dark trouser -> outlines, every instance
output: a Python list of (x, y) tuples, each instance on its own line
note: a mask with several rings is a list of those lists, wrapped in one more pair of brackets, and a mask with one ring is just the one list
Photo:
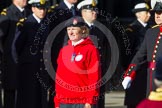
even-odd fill
[(98, 103), (97, 107), (100, 108), (105, 108), (105, 85), (101, 86), (100, 90), (100, 94), (98, 98)]
[(17, 108), (15, 107), (16, 101), (16, 90), (4, 90), (4, 108)]
[(127, 105), (127, 108), (136, 108), (136, 105)]
[[(58, 108), (84, 108), (84, 105), (86, 104), (60, 104), (60, 107)], [(97, 108), (96, 105), (91, 105), (91, 108)]]
[(98, 108), (105, 108), (105, 94), (103, 93), (101, 93), (98, 99), (99, 99), (98, 102), (98, 106), (97, 104)]

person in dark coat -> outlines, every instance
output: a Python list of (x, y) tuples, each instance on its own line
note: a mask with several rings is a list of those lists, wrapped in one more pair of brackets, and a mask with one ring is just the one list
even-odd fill
[[(56, 8), (52, 9), (52, 12), (50, 12), (49, 13), (47, 18), (45, 19), (50, 20), (50, 24), (48, 25), (49, 27), (49, 32), (51, 32), (57, 25), (66, 20), (74, 16), (79, 15), (79, 12), (77, 11), (76, 4), (78, 1), (79, 0), (63, 0), (63, 1), (58, 4), (60, 5), (56, 5), (52, 6)], [(50, 8), (49, 10), (50, 11)]]
[[(124, 67), (126, 69), (129, 64), (136, 53), (139, 49), (143, 41), (146, 31), (149, 27), (148, 23), (150, 16), (149, 8), (147, 4), (145, 3), (140, 3), (136, 5), (135, 6), (133, 10), (132, 10), (136, 16), (136, 20), (134, 21), (127, 27), (126, 32), (128, 35), (130, 40), (131, 46), (131, 55), (125, 59), (123, 61), (127, 62)], [(147, 77), (144, 76), (147, 76), (147, 71), (146, 69), (142, 69), (143, 72), (139, 72), (133, 82), (132, 86), (128, 89), (127, 88), (125, 96), (125, 100), (124, 104), (127, 105), (128, 108), (135, 108), (138, 103), (143, 99), (145, 98), (147, 81)], [(137, 89), (139, 85), (140, 83), (141, 87), (140, 89)]]
[(136, 4), (133, 10), (131, 11), (135, 14), (136, 18), (131, 24), (130, 23), (126, 29), (126, 32), (128, 35), (130, 39), (131, 43), (131, 51), (132, 53), (130, 58), (128, 59), (130, 60), (125, 60), (129, 62), (125, 64), (124, 68), (126, 69), (129, 64), (130, 61), (131, 63), (131, 60), (136, 53), (139, 49), (141, 45), (142, 41), (143, 43), (144, 36), (146, 32), (147, 29), (151, 27), (149, 26), (148, 22), (150, 18), (150, 14), (148, 5), (145, 3), (140, 3)]
[(1, 42), (3, 50), (3, 63), (2, 61), (3, 67), (3, 82), (2, 80), (4, 91), (4, 108), (14, 108), (15, 106), (16, 97), (17, 81), (17, 65), (14, 61), (14, 58), (12, 58), (11, 49), (13, 41), (16, 28), (16, 24), (19, 20), (20, 19), (26, 17), (30, 14), (30, 11), (26, 8), (25, 8), (27, 0), (14, 0), (12, 1), (13, 3), (7, 8), (2, 10), (4, 11), (1, 12), (0, 21), (0, 32)]
[[(154, 13), (155, 11), (155, 21), (158, 25), (155, 26), (150, 29), (148, 29), (145, 35), (144, 40), (139, 50), (136, 54), (131, 63), (124, 76), (124, 80), (123, 80), (122, 84), (124, 88), (124, 89), (128, 89), (132, 85), (134, 84), (134, 80), (139, 73), (146, 72), (140, 70), (147, 69), (147, 76), (143, 76), (142, 78), (143, 78), (147, 77), (146, 92), (145, 96), (147, 97), (150, 92), (150, 91), (155, 90), (155, 86), (153, 80), (154, 76), (153, 72), (154, 74), (155, 65), (158, 57), (159, 58), (161, 56), (162, 52), (161, 47), (162, 47), (161, 40), (161, 36), (162, 30), (161, 26), (162, 22), (162, 2), (156, 2), (156, 4), (153, 8), (152, 6)], [(137, 89), (136, 87), (136, 90), (141, 90), (141, 84), (140, 82)], [(134, 92), (130, 95), (138, 95), (140, 94), (135, 94), (135, 92)], [(139, 87), (140, 85), (140, 89)], [(143, 96), (142, 97), (143, 99)]]
[[(101, 76), (103, 77), (107, 71), (111, 60), (110, 57), (111, 59), (111, 52), (110, 45), (108, 41), (108, 39), (105, 35), (99, 28), (100, 26), (96, 24), (97, 18), (97, 1), (95, 0), (85, 0), (81, 2), (77, 5), (78, 9), (80, 9), (82, 17), (90, 30), (90, 37), (95, 46), (98, 48), (100, 56), (101, 64), (101, 69), (102, 71)], [(100, 97), (99, 95), (98, 99), (99, 97), (98, 108), (104, 108), (105, 102), (104, 103), (105, 99), (105, 85), (102, 85), (101, 89), (100, 87)]]
[(158, 58), (156, 63), (156, 67), (155, 74), (154, 82), (157, 88), (156, 91), (151, 91), (151, 94), (150, 92), (149, 97), (140, 102), (140, 104), (136, 107), (139, 108), (161, 108), (162, 104), (162, 66), (161, 68), (162, 64), (162, 56)]
[(44, 87), (49, 86), (48, 83), (48, 79), (49, 81), (50, 77), (47, 72), (45, 73), (40, 70), (41, 66), (42, 53), (41, 52), (41, 46), (39, 42), (43, 39), (38, 40), (37, 33), (43, 19), (46, 16), (48, 0), (29, 0), (28, 3), (31, 4), (31, 7), (33, 14), (30, 15), (23, 24), (23, 27), (19, 27), (20, 32), (16, 32), (19, 33), (14, 35), (18, 35), (16, 40), (16, 44), (17, 58), (19, 70), (18, 71), (18, 81), (19, 79), (17, 102), (17, 107), (15, 108), (49, 108), (48, 103), (48, 88)]

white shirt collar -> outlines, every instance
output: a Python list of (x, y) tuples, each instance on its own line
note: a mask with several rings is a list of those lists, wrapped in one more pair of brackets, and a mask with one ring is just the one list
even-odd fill
[(93, 26), (95, 24), (93, 23), (89, 23), (88, 21), (84, 20), (89, 27)]
[(83, 39), (79, 40), (79, 41), (74, 43), (72, 40), (72, 46), (75, 46), (79, 44), (85, 40)]
[(18, 6), (16, 6), (20, 11), (21, 12), (25, 11), (23, 10), (25, 9)]
[(147, 23), (142, 22), (140, 19), (136, 19), (145, 27), (147, 26)]
[(67, 0), (64, 0), (64, 2), (70, 10), (73, 5), (74, 7), (74, 4), (70, 4)]
[(39, 24), (41, 21), (40, 17), (39, 19), (34, 13), (32, 14), (33, 16), (37, 21)]

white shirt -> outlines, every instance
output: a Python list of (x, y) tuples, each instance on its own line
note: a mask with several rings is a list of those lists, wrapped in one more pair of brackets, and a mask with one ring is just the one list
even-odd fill
[(90, 27), (94, 25), (94, 23), (89, 23), (89, 22), (85, 20), (86, 24)]
[(79, 40), (79, 41), (74, 43), (72, 40), (72, 46), (75, 46), (79, 44), (85, 40), (83, 39)]
[(140, 19), (136, 19), (145, 27), (147, 26), (147, 23), (142, 22)]
[(67, 0), (64, 0), (64, 2), (70, 10), (73, 5), (74, 7), (74, 4), (70, 4)]
[(20, 11), (21, 12), (25, 11), (23, 10), (25, 9), (18, 6), (16, 6)]
[(34, 13), (32, 14), (33, 16), (37, 21), (39, 24), (41, 21), (40, 17), (39, 19)]

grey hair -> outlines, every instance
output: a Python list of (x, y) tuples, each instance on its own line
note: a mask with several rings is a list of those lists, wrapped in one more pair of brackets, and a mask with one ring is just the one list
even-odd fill
[(82, 26), (80, 27), (82, 31), (82, 37), (85, 38), (89, 36), (89, 30), (87, 26)]

